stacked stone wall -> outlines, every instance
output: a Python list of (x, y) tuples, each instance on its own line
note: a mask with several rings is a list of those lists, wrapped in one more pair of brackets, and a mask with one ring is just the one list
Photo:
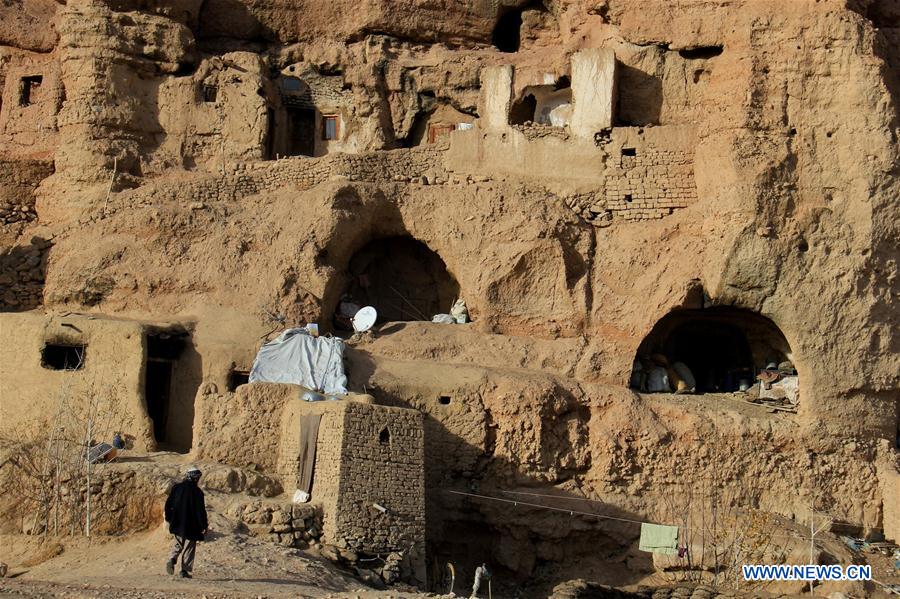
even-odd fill
[(52, 245), (49, 241), (39, 237), (23, 240), (18, 239), (25, 228), (37, 218), (35, 208), (35, 191), (40, 182), (53, 173), (52, 161), (38, 160), (0, 160), (0, 290), (0, 311), (15, 311), (32, 309), (42, 304), (42, 299), (47, 251)]
[(31, 222), (36, 219), (35, 206), (35, 190), (41, 181), (54, 173), (52, 160), (0, 160), (0, 223), (5, 226)]
[(118, 194), (109, 204), (115, 211), (142, 205), (178, 204), (189, 205), (199, 202), (203, 203), (235, 201), (247, 196), (288, 187), (304, 190), (325, 182), (334, 177), (342, 176), (353, 181), (392, 181), (407, 182), (426, 177), (446, 179), (447, 175), (442, 165), (443, 155), (441, 148), (417, 148), (359, 154), (332, 154), (320, 158), (294, 157), (271, 161), (240, 163), (229, 166), (225, 174), (206, 174), (193, 179), (158, 183)]
[[(660, 148), (651, 145), (646, 147), (627, 148), (623, 150), (607, 177), (606, 188), (606, 207), (615, 219), (619, 218), (630, 221), (658, 219), (671, 214), (678, 209), (687, 207), (698, 199), (694, 177), (693, 150)], [(630, 150), (635, 155), (627, 155)]]
[[(424, 448), (423, 415), (417, 411), (360, 404), (348, 404), (345, 412), (343, 442), (336, 527), (337, 537), (343, 540), (353, 549), (371, 553), (381, 553), (393, 550), (407, 550), (415, 546), (423, 546), (425, 537), (424, 478)], [(383, 513), (374, 503), (387, 510)]]
[(320, 538), (322, 527), (322, 513), (313, 506), (297, 504), (260, 501), (237, 504), (230, 509), (230, 514), (244, 522), (249, 532), (254, 536), (267, 537), (273, 542), (290, 547), (304, 548)]

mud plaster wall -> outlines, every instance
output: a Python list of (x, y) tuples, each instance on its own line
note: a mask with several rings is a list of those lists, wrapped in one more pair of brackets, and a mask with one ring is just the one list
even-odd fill
[(296, 489), (300, 468), (301, 451), (307, 440), (301, 437), (300, 419), (307, 415), (317, 415), (321, 417), (316, 446), (315, 470), (311, 495), (314, 502), (324, 504), (330, 508), (331, 525), (333, 525), (334, 507), (337, 503), (340, 483), (340, 471), (341, 451), (344, 435), (344, 402), (304, 402), (298, 398), (284, 404), (281, 417), (282, 423), (276, 470), (286, 492), (292, 495)]
[[(16, 431), (27, 434), (47, 434), (52, 428), (61, 405), (66, 414), (86, 423), (89, 401), (96, 401), (96, 425), (95, 440), (109, 442), (116, 430), (133, 438), (134, 446), (141, 451), (153, 447), (152, 430), (143, 399), (143, 335), (141, 326), (136, 323), (74, 316), (46, 316), (39, 314), (24, 313), (20, 314), (0, 314), (0, 380), (4, 380), (0, 405), (0, 426), (6, 436)], [(72, 372), (49, 370), (41, 366), (41, 349), (47, 341), (84, 344), (86, 355), (83, 369)]]
[(888, 462), (883, 466), (879, 468), (878, 474), (882, 487), (882, 494), (885, 499), (883, 507), (883, 522), (884, 536), (896, 542), (900, 541), (900, 500), (896, 500), (900, 495), (900, 468), (895, 460), (893, 465)]
[[(188, 168), (201, 167), (212, 171), (224, 169), (225, 163), (237, 160), (263, 159), (264, 155), (263, 143), (266, 130), (265, 100), (258, 92), (264, 86), (263, 63), (257, 54), (246, 52), (231, 52), (223, 55), (200, 60), (196, 70), (190, 77), (173, 77), (161, 79), (157, 92), (159, 131), (154, 137), (161, 140), (158, 147), (147, 153), (145, 170), (152, 172), (164, 171), (169, 168)], [(207, 86), (213, 86), (216, 90), (214, 101), (206, 101), (203, 90)]]
[(235, 393), (213, 391), (208, 384), (201, 388), (195, 403), (192, 456), (197, 459), (218, 462), (241, 467), (255, 465), (263, 472), (274, 474), (278, 471), (279, 446), (281, 442), (282, 414), (288, 403), (299, 399), (301, 388), (293, 385), (258, 383), (238, 387)]
[[(4, 155), (13, 155), (25, 158), (50, 158), (56, 149), (57, 137), (57, 115), (65, 97), (58, 58), (55, 54), (33, 54), (0, 45), (0, 92), (2, 96), (0, 103), (0, 146)], [(27, 78), (41, 77), (40, 84), (26, 91)], [(25, 93), (29, 96), (27, 104), (23, 105), (21, 101)]]

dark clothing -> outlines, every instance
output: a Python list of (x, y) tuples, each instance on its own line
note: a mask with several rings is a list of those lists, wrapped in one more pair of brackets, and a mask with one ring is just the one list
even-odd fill
[(203, 492), (199, 488), (196, 481), (186, 480), (175, 485), (172, 489), (165, 505), (165, 519), (169, 524), (169, 532), (178, 537), (182, 537), (188, 540), (203, 541), (203, 533), (208, 527), (207, 517)]
[(177, 563), (179, 557), (181, 555), (182, 563), (181, 571), (189, 574), (192, 572), (196, 548), (196, 541), (192, 540), (187, 540), (182, 537), (175, 536), (173, 545), (169, 559), (173, 566)]

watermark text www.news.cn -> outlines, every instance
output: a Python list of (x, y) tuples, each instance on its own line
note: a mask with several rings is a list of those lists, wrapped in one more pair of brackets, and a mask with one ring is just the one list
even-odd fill
[(845, 567), (840, 565), (774, 565), (744, 564), (742, 568), (743, 578), (747, 581), (862, 581), (871, 579), (871, 565), (849, 565)]

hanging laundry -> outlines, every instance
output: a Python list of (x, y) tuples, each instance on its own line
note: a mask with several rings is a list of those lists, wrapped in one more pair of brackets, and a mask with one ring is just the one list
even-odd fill
[(646, 523), (642, 523), (639, 545), (639, 550), (655, 553), (673, 555), (677, 553), (677, 547), (678, 527), (672, 526)]

